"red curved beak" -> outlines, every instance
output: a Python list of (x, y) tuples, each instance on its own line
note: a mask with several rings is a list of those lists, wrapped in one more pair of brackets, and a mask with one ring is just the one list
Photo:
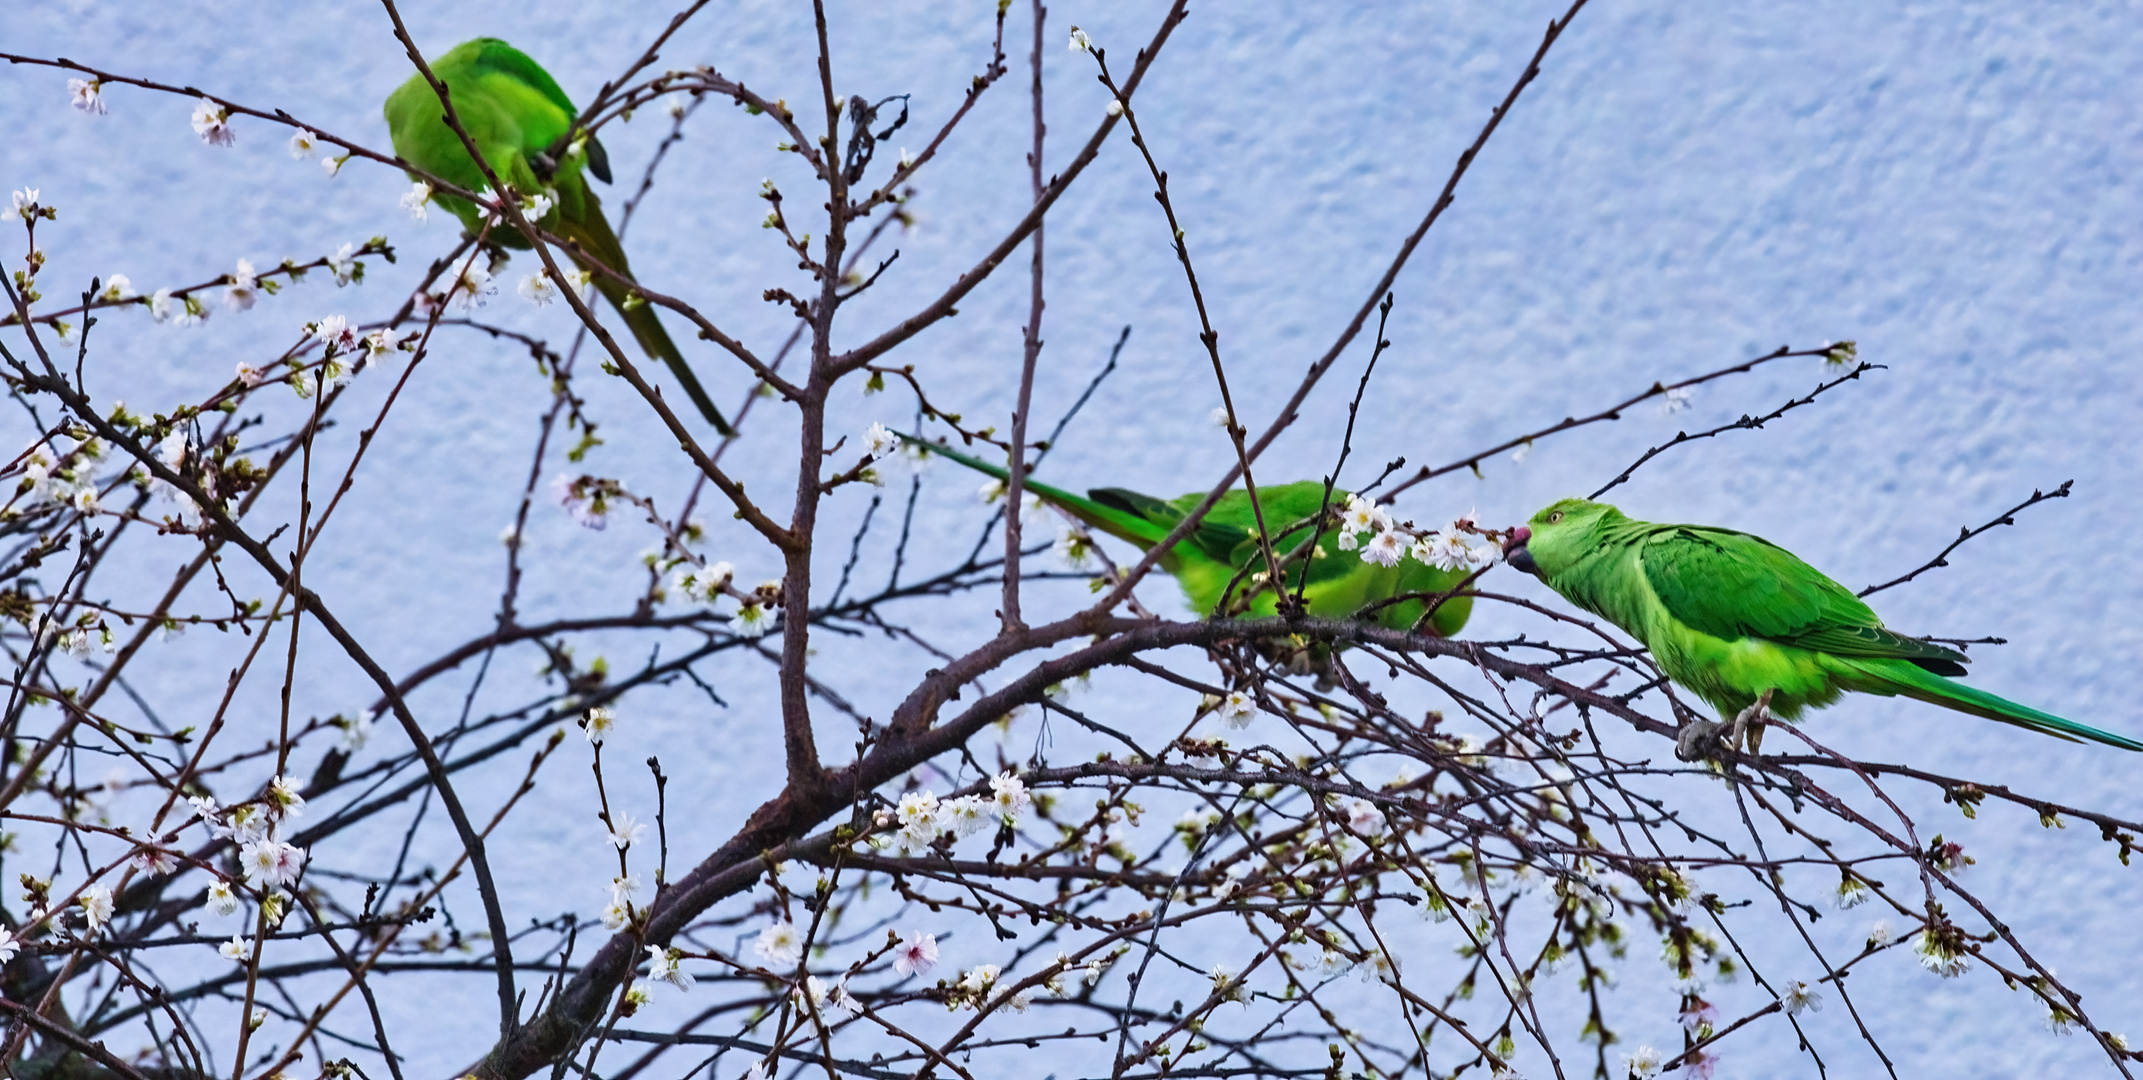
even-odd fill
[(1521, 525), (1513, 529), (1504, 547), (1505, 560), (1508, 565), (1522, 572), (1539, 576), (1539, 569), (1527, 546), (1532, 534), (1529, 528)]

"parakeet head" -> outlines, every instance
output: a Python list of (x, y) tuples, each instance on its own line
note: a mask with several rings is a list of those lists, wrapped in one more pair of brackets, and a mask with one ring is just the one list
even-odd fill
[(1623, 517), (1615, 506), (1569, 497), (1553, 503), (1536, 513), (1527, 524), (1514, 530), (1506, 547), (1506, 560), (1515, 568), (1545, 579), (1556, 575), (1599, 546), (1597, 533), (1608, 521)]

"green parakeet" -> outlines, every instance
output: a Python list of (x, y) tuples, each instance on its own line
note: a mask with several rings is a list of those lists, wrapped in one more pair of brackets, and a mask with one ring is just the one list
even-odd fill
[[(1828, 706), (1846, 691), (1902, 696), (2068, 739), (2086, 739), (2143, 752), (2143, 743), (2021, 705), (1952, 680), (1965, 673), (1963, 652), (1888, 631), (1860, 598), (1785, 550), (1752, 535), (1721, 528), (1633, 521), (1611, 505), (1569, 498), (1548, 506), (1514, 531), (1506, 547), (1509, 565), (1538, 577), (1561, 596), (1631, 633), (1649, 649), (1662, 671), (1740, 726), (1769, 712), (1790, 721), (1806, 709)], [(1685, 729), (1681, 756), (1692, 757), (1691, 731)]]
[[(1454, 589), (1468, 574), (1463, 565), (1447, 569), (1425, 563), (1402, 550), (1386, 552), (1342, 550), (1339, 538), (1362, 530), (1327, 524), (1313, 559), (1301, 550), (1315, 531), (1311, 522), (1325, 503), (1325, 485), (1317, 480), (1259, 488), (1258, 495), (1289, 592), (1301, 585), (1308, 615), (1350, 619), (1372, 605), (1401, 595), (1434, 596)], [(1206, 615), (1269, 616), (1277, 611), (1277, 596), (1261, 575), (1243, 572), (1254, 563), (1263, 564), (1248, 493), (1237, 489), (1224, 495), (1197, 526), (1157, 561), (1176, 580), (1194, 609)], [(1165, 500), (1119, 488), (1091, 489), (1085, 498), (1029, 479), (1023, 482), (1025, 490), (1098, 530), (1148, 551), (1204, 500), (1203, 491)], [(1436, 608), (1424, 629), (1445, 638), (1462, 629), (1471, 610), (1471, 597), (1455, 595)], [(1414, 627), (1429, 605), (1421, 598), (1378, 607), (1365, 617), (1383, 627), (1404, 630)], [(911, 439), (913, 444), (1003, 481), (1008, 471), (938, 444)], [(1348, 504), (1348, 493), (1334, 490), (1331, 505), (1336, 510)], [(1370, 560), (1369, 554), (1391, 559), (1392, 566)]]
[[(600, 143), (591, 138), (579, 152), (556, 148), (578, 114), (574, 105), (548, 73), (525, 54), (496, 38), (479, 38), (464, 43), (430, 62), (435, 76), (446, 85), (457, 116), (495, 174), (520, 196), (548, 196), (555, 204), (532, 223), (577, 245), (572, 257), (585, 267), (596, 261), (630, 279), (630, 266), (584, 173), (610, 181), (607, 159)], [(447, 122), (438, 95), (419, 73), (389, 95), (383, 109), (396, 153), (404, 160), (467, 190), (487, 190), (484, 174)], [(594, 284), (617, 310), (646, 354), (667, 363), (698, 410), (725, 436), (731, 430), (658, 320), (655, 308), (643, 301), (629, 303), (630, 287), (596, 273)], [(434, 200), (456, 215), (473, 235), (481, 229), (478, 208), (465, 199), (443, 194)], [(531, 240), (512, 230), (495, 227), (489, 237), (504, 246), (528, 250)]]

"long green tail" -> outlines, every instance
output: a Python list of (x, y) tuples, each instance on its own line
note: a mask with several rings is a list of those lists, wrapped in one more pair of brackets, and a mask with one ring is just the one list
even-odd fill
[[(683, 387), (689, 399), (722, 436), (732, 435), (733, 431), (694, 374), (661, 323), (655, 307), (644, 302), (629, 309), (625, 306), (631, 290), (623, 284), (598, 273), (593, 283), (618, 312), (641, 347), (651, 357), (664, 361)], [(630, 278), (631, 272), (621, 245), (603, 213), (593, 190), (585, 192), (585, 211), (578, 219), (567, 219), (562, 212), (556, 232), (576, 242), (611, 269)]]
[(1859, 687), (1881, 693), (1895, 693), (1962, 712), (2070, 740), (2088, 740), (2128, 750), (2143, 752), (2143, 743), (2019, 704), (1934, 673), (1902, 660), (1853, 661), (1853, 666), (1883, 684), (1882, 690), (1872, 686)]
[[(1146, 549), (1166, 538), (1169, 527), (1037, 481), (1030, 476), (1022, 480), (1024, 489), (1063, 509), (1090, 526)], [(1005, 467), (989, 463), (943, 445), (904, 434), (903, 439), (928, 451), (1000, 480), (1009, 481), (1009, 472)]]

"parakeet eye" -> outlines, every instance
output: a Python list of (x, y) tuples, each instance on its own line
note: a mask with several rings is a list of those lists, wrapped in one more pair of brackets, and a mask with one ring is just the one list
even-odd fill
[(1553, 511), (1548, 518), (1549, 523), (1556, 523), (1563, 519), (1564, 512), (1559, 511)]

